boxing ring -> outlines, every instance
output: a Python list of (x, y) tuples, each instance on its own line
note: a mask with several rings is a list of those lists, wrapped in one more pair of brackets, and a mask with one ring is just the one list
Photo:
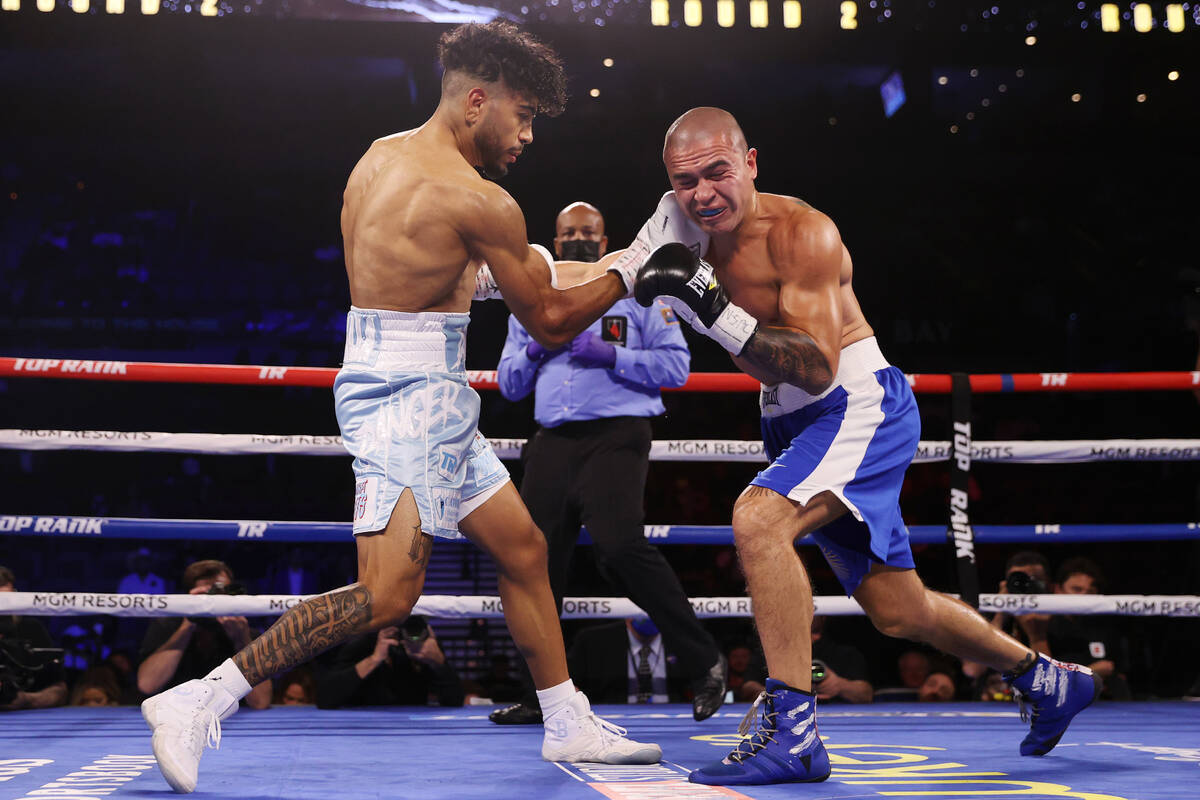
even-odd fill
[[(599, 714), (664, 747), (664, 762), (646, 767), (551, 764), (540, 760), (541, 726), (496, 726), (487, 722), (488, 707), (433, 709), (405, 707), (332, 711), (290, 706), (238, 713), (225, 727), (220, 749), (203, 757), (198, 795), (233, 798), (628, 798), (947, 798), (1072, 797), (1087, 800), (1169, 800), (1200, 797), (1200, 705), (1182, 702), (1099, 703), (1079, 716), (1055, 751), (1045, 758), (1020, 758), (1016, 746), (1025, 730), (1014, 707), (990, 703), (825, 705), (818, 718), (834, 770), (830, 781), (816, 785), (724, 788), (687, 784), (687, 771), (720, 757), (738, 741), (734, 732), (747, 704), (731, 704), (700, 724), (684, 706), (596, 706)], [(1200, 461), (1200, 440), (1166, 439), (978, 442), (971, 439), (971, 393), (1178, 390), (1200, 387), (1200, 372), (1161, 373), (908, 376), (915, 391), (952, 397), (951, 439), (921, 442), (916, 461), (950, 463), (949, 525), (910, 526), (914, 544), (947, 544), (955, 552), (961, 595), (983, 610), (1200, 618), (1200, 595), (994, 595), (980, 592), (974, 569), (974, 544), (1196, 540), (1200, 535), (1197, 523), (1130, 525), (972, 525), (965, 486), (972, 462)], [(169, 792), (150, 755), (150, 737), (136, 707), (113, 709), (67, 708), (14, 712), (0, 716), (0, 798), (83, 798), (144, 796)], [(253, 520), (169, 520), (12, 514), (0, 508), (0, 536), (73, 538), (349, 543), (350, 523)], [(324, 436), (0, 429), (0, 449), (346, 456), (338, 437)], [(331, 387), (336, 369), (9, 358), (0, 358), (0, 377)], [(275, 615), (302, 599), (294, 596), (125, 595), (85, 592), (0, 592), (0, 614), (138, 616)], [(651, 460), (765, 462), (760, 441), (698, 440), (655, 441)], [(434, 617), (500, 618), (503, 610), (495, 596), (423, 596), (414, 611)], [(647, 525), (645, 535), (657, 544), (732, 544), (729, 526)], [(638, 611), (627, 598), (567, 598), (563, 618), (626, 617)], [(697, 374), (681, 390), (716, 392), (756, 391), (759, 385), (742, 375)], [(691, 600), (700, 617), (749, 617), (748, 598), (695, 597)], [(818, 614), (862, 614), (854, 601), (838, 596), (815, 598)], [(522, 439), (492, 439), (501, 458), (517, 458)], [(495, 389), (495, 372), (470, 372), (476, 389)]]

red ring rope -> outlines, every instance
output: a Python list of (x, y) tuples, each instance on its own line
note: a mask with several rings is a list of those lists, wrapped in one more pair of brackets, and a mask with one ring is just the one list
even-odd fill
[[(167, 363), (0, 357), (0, 377), (36, 377), (116, 381), (324, 387), (332, 387), (337, 370), (333, 368)], [(972, 391), (977, 393), (1071, 391), (1131, 391), (1190, 390), (1200, 387), (1200, 372), (1054, 373), (979, 374), (970, 376)], [(758, 391), (759, 383), (742, 373), (693, 373), (683, 387), (668, 391), (723, 392)], [(951, 377), (945, 374), (916, 374), (907, 376), (916, 393), (945, 394), (950, 393)], [(468, 370), (471, 386), (477, 389), (493, 390), (497, 388), (495, 371)]]

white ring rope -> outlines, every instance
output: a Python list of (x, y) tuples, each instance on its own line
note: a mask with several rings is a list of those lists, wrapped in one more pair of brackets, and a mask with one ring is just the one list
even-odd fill
[[(339, 435), (224, 434), (64, 430), (0, 429), (0, 449), (41, 450), (99, 450), (125, 452), (166, 452), (231, 455), (240, 454), (274, 454), (347, 456)], [(1115, 439), (1107, 440), (1013, 441), (973, 441), (971, 455), (972, 461), (1012, 463), (1081, 463), (1099, 461), (1181, 461), (1200, 460), (1200, 439)], [(739, 462), (766, 462), (762, 442), (757, 440), (686, 439), (653, 441), (649, 458), (654, 461)], [(945, 462), (950, 458), (952, 443), (944, 441), (921, 441), (913, 463)], [(516, 460), (526, 440), (518, 438), (491, 438), (490, 442), (500, 459)]]
[[(280, 595), (235, 595), (124, 594), (79, 592), (4, 592), (0, 594), (0, 612), (41, 616), (69, 616), (101, 614), (128, 617), (215, 616), (256, 616), (277, 615), (303, 600), (304, 596)], [(1009, 613), (1100, 614), (1135, 616), (1200, 617), (1200, 595), (1042, 595), (980, 594), (980, 611), (1004, 611)], [(424, 595), (418, 601), (413, 612), (436, 618), (498, 618), (504, 615), (499, 597)], [(629, 599), (611, 597), (565, 597), (562, 619), (623, 618), (645, 613)], [(750, 617), (753, 613), (750, 599), (743, 597), (700, 597), (688, 599), (700, 618)], [(839, 616), (860, 615), (864, 613), (855, 600), (840, 596), (814, 596), (817, 614)]]

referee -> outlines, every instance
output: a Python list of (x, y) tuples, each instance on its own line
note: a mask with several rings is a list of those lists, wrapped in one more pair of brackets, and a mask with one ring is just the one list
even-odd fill
[[(711, 717), (724, 701), (727, 662), (697, 618), (676, 576), (660, 552), (645, 539), (643, 501), (651, 438), (650, 418), (665, 413), (659, 388), (685, 383), (691, 357), (674, 312), (661, 303), (645, 309), (631, 299), (622, 299), (567, 346), (555, 351), (544, 350), (512, 315), (498, 370), (499, 389), (506, 399), (517, 401), (535, 390), (535, 417), (540, 427), (525, 449), (521, 495), (533, 518), (547, 538), (550, 583), (561, 614), (570, 559), (583, 525), (587, 526), (600, 572), (644, 610), (661, 632), (666, 649), (677, 657), (679, 673), (691, 682), (695, 720)], [(576, 201), (562, 210), (556, 220), (555, 250), (559, 259), (595, 262), (604, 253), (607, 242), (602, 214), (590, 204)], [(500, 724), (532, 724), (543, 720), (535, 699), (527, 695), (526, 702), (494, 711), (489, 719)]]

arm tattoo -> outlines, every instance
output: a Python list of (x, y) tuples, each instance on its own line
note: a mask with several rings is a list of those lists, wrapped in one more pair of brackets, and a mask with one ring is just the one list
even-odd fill
[(806, 334), (793, 330), (762, 325), (747, 343), (739, 357), (777, 377), (779, 381), (796, 385), (811, 394), (819, 394), (829, 387), (834, 377), (830, 365), (813, 339)]
[(234, 657), (233, 661), (252, 687), (265, 679), (288, 670), (356, 634), (367, 631), (372, 617), (372, 595), (366, 587), (356, 583), (337, 591), (312, 597), (289, 609), (273, 626)]
[(413, 527), (413, 536), (410, 548), (409, 555), (410, 559), (418, 566), (425, 566), (429, 558), (432, 546), (432, 537), (428, 534), (423, 534), (419, 525)]

